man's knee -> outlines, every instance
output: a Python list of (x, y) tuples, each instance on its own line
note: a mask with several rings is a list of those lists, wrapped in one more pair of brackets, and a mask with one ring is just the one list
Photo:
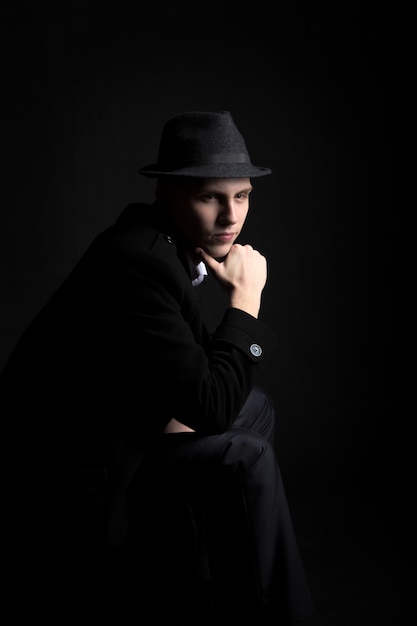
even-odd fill
[(270, 463), (273, 459), (275, 453), (270, 443), (263, 437), (255, 433), (242, 429), (228, 432), (229, 436), (217, 459), (217, 465), (226, 468), (233, 472), (243, 472), (260, 463)]

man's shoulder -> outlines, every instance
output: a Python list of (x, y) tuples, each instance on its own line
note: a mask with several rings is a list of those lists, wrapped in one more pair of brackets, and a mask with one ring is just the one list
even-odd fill
[(133, 203), (126, 206), (113, 225), (98, 236), (96, 243), (112, 259), (118, 258), (122, 263), (133, 264), (157, 265), (161, 264), (170, 266), (171, 273), (177, 271), (181, 264), (179, 252), (173, 239), (167, 231), (162, 227), (155, 213), (153, 205), (138, 203)]
[(153, 212), (153, 205), (142, 203), (129, 203), (122, 211), (116, 220), (113, 226), (113, 231), (116, 233), (133, 232), (154, 232), (158, 230), (155, 218)]
[(154, 209), (153, 205), (148, 203), (132, 202), (125, 206), (118, 217), (116, 221), (118, 225), (137, 221), (144, 222), (149, 221), (152, 217)]
[(108, 245), (121, 253), (137, 252), (141, 251), (151, 250), (158, 239), (163, 235), (152, 214), (152, 205), (141, 203), (131, 203), (125, 207), (113, 225), (101, 234), (101, 239), (107, 242)]

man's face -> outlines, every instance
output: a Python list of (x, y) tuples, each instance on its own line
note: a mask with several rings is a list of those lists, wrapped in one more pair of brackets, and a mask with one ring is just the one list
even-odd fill
[(165, 189), (163, 204), (169, 213), (177, 231), (182, 238), (188, 251), (193, 257), (195, 247), (201, 247), (210, 255), (218, 260), (225, 257), (241, 231), (249, 209), (249, 197), (252, 186), (249, 178), (219, 179), (187, 179)]

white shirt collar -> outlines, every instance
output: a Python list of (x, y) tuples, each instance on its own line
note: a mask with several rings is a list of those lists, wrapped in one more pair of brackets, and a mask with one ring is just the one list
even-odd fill
[(192, 278), (192, 285), (195, 286), (199, 285), (203, 281), (205, 276), (208, 274), (207, 269), (203, 261), (201, 261), (196, 265), (191, 261), (190, 257), (188, 257)]

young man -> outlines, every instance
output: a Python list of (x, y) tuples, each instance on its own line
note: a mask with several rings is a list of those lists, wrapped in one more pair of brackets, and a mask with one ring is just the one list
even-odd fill
[[(315, 613), (295, 538), (273, 444), (274, 410), (271, 399), (258, 385), (260, 371), (274, 347), (275, 335), (259, 319), (262, 293), (267, 279), (267, 260), (249, 245), (236, 243), (248, 213), (253, 179), (270, 174), (270, 169), (253, 165), (243, 138), (228, 111), (180, 114), (167, 122), (162, 133), (157, 163), (141, 168), (140, 174), (158, 179), (154, 204), (129, 204), (114, 225), (97, 237), (70, 275), (24, 333), (2, 374), (2, 403), (7, 412), (9, 450), (7, 484), (9, 508), (15, 525), (16, 546), (24, 536), (23, 557), (33, 565), (42, 554), (54, 574), (41, 581), (50, 601), (74, 589), (83, 600), (90, 595), (102, 603), (111, 595), (130, 607), (151, 597), (153, 608), (160, 600), (170, 616), (174, 609), (186, 617), (190, 606), (199, 609), (200, 591), (206, 584), (214, 618), (268, 620), (295, 623)], [(186, 564), (175, 586), (179, 554)], [(34, 586), (34, 572), (29, 569), (28, 587)], [(146, 578), (146, 593), (138, 593)]]

